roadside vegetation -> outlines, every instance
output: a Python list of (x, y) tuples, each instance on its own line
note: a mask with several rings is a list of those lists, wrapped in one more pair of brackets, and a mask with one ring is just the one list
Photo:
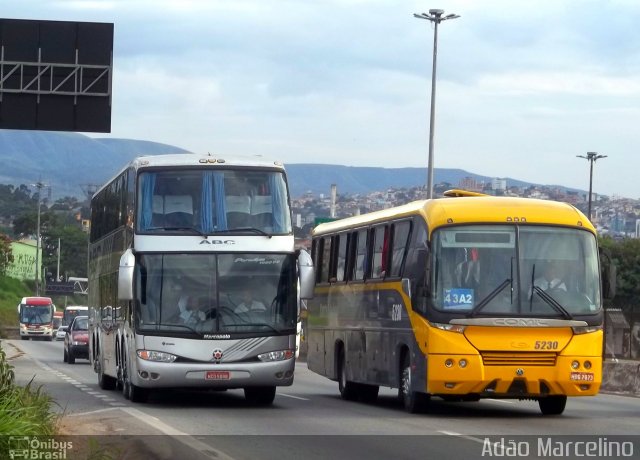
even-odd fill
[(33, 286), (33, 282), (29, 283), (12, 278), (0, 275), (0, 337), (7, 337), (5, 327), (18, 327), (18, 321), (17, 306), (22, 297), (31, 295), (34, 291)]
[(51, 411), (52, 398), (39, 387), (34, 388), (31, 381), (24, 387), (16, 385), (14, 381), (15, 376), (13, 366), (7, 361), (4, 349), (0, 345), (0, 435), (0, 454), (8, 452), (8, 444), (9, 435), (27, 436), (32, 435), (54, 435), (56, 429), (57, 415)]

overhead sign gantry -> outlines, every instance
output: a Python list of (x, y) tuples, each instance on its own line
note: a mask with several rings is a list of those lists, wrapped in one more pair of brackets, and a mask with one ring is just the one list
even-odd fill
[(92, 132), (111, 132), (112, 71), (114, 27), (112, 23), (73, 22), (12, 19), (0, 19), (0, 128), (11, 129)]

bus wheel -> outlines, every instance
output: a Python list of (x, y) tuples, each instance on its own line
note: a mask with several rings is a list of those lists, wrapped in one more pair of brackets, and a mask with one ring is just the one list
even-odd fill
[(376, 401), (378, 396), (379, 390), (379, 386), (375, 385), (365, 384), (359, 384), (359, 397), (362, 402), (368, 403), (372, 403)]
[(149, 392), (146, 388), (142, 388), (135, 385), (129, 382), (129, 399), (133, 402), (139, 403), (143, 403), (147, 401)]
[(399, 399), (401, 400), (406, 411), (410, 413), (417, 413), (426, 412), (430, 398), (426, 393), (417, 392), (412, 390), (411, 379), (411, 370), (410, 359), (408, 355), (406, 355), (403, 361), (401, 379), (399, 387)]
[(21, 336), (21, 340), (29, 340), (29, 337), (27, 336)]
[(339, 391), (342, 398), (346, 400), (352, 401), (356, 400), (358, 396), (357, 391), (357, 384), (353, 382), (347, 380), (346, 373), (346, 360), (343, 352), (341, 351), (339, 361), (339, 377), (338, 375)]
[(122, 371), (121, 372), (121, 387), (122, 393), (125, 399), (129, 399), (129, 383), (127, 365), (126, 361), (121, 360)]
[(101, 359), (101, 355), (98, 355), (98, 359), (96, 361), (96, 369), (98, 376), (98, 383), (100, 388), (106, 390), (111, 390), (115, 389), (116, 383), (115, 377), (108, 376), (104, 374), (103, 365)]
[(539, 399), (538, 401), (540, 409), (543, 415), (558, 415), (562, 414), (565, 408), (567, 400), (567, 396), (548, 396)]
[(244, 388), (245, 397), (248, 402), (253, 405), (266, 406), (271, 404), (274, 400), (276, 393), (276, 386), (266, 386), (264, 387), (250, 387)]
[(148, 390), (144, 388), (139, 387), (131, 383), (129, 376), (129, 371), (130, 371), (127, 360), (122, 362), (123, 371), (122, 372), (123, 376), (122, 381), (122, 388), (123, 396), (133, 402), (142, 403), (146, 401), (148, 397)]

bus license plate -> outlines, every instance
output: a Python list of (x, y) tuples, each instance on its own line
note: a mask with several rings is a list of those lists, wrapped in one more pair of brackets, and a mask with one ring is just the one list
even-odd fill
[(573, 381), (594, 381), (594, 375), (593, 373), (583, 372), (571, 372), (570, 379)]
[(206, 379), (209, 380), (228, 380), (230, 379), (230, 375), (229, 371), (207, 371), (206, 374)]

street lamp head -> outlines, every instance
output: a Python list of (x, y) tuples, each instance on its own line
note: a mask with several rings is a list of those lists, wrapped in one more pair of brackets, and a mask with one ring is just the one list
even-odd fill
[(430, 9), (429, 12), (430, 15), (440, 16), (441, 15), (444, 13), (444, 10), (440, 9)]

